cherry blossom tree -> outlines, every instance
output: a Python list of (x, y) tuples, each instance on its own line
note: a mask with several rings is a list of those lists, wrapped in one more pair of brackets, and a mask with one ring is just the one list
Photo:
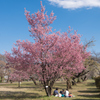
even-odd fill
[(20, 87), (20, 84), (23, 80), (28, 79), (30, 78), (28, 77), (27, 73), (21, 71), (15, 70), (14, 69), (13, 73), (10, 74), (9, 81), (10, 79), (12, 83), (12, 81), (15, 82), (13, 81), (18, 81), (18, 87)]
[[(12, 49), (12, 53), (6, 53), (7, 60), (9, 65), (9, 62), (16, 70), (21, 71), (28, 73), (34, 77), (35, 73), (38, 77), (38, 78), (43, 86), (48, 97), (49, 96), (51, 95), (52, 88), (56, 80), (57, 80), (62, 77), (62, 76), (67, 75), (67, 77), (71, 77), (73, 74), (71, 73), (78, 73), (84, 69), (83, 62), (90, 54), (90, 53), (86, 51), (86, 47), (83, 51), (83, 46), (84, 45), (80, 44), (80, 34), (79, 36), (75, 30), (74, 34), (70, 34), (71, 30), (70, 26), (69, 28), (70, 29), (66, 32), (61, 33), (60, 31), (54, 32), (56, 31), (52, 31), (52, 27), (49, 26), (51, 25), (56, 18), (53, 12), (48, 16), (46, 12), (45, 14), (45, 9), (42, 4), (42, 1), (41, 4), (41, 11), (38, 11), (37, 13), (30, 15), (30, 14), (26, 9), (25, 12), (26, 18), (29, 23), (30, 27), (29, 32), (31, 33), (30, 35), (34, 40), (34, 42), (31, 42), (27, 40), (26, 41), (22, 41), (20, 40), (16, 41), (15, 47)], [(49, 86), (48, 87), (48, 88), (45, 87)]]

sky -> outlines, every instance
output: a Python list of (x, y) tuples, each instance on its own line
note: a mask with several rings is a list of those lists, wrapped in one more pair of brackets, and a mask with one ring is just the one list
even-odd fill
[(34, 41), (30, 36), (29, 37), (30, 33), (28, 30), (29, 25), (24, 14), (24, 8), (26, 8), (26, 10), (30, 11), (30, 14), (37, 12), (41, 8), (40, 3), (40, 1), (42, 1), (43, 5), (44, 5), (48, 15), (53, 11), (55, 16), (57, 16), (57, 18), (51, 26), (58, 31), (65, 32), (67, 31), (69, 25), (74, 30), (78, 30), (78, 34), (82, 35), (81, 40), (81, 41), (84, 45), (85, 41), (88, 41), (92, 39), (94, 40), (94, 45), (96, 46), (90, 46), (92, 47), (88, 48), (88, 51), (91, 51), (100, 52), (100, 46), (99, 48), (100, 42), (100, 0), (4, 0), (0, 0), (0, 54), (4, 54), (6, 50), (7, 51), (10, 52), (17, 40), (28, 40), (32, 42), (34, 42)]

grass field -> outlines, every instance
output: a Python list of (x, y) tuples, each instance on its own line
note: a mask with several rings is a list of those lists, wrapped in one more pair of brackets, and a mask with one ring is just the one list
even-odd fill
[[(39, 85), (40, 86), (36, 86), (32, 83), (34, 82), (22, 82), (21, 84), (21, 88), (16, 87), (18, 86), (16, 82), (11, 84), (9, 83), (0, 83), (0, 100), (100, 100), (100, 90), (96, 88), (95, 83), (94, 85), (94, 80), (87, 80), (87, 81), (80, 83), (78, 83), (75, 87), (74, 85), (72, 90), (71, 88), (69, 91), (70, 92), (76, 96), (72, 98), (57, 97), (51, 96), (52, 97), (47, 97), (43, 88)], [(60, 92), (62, 89), (66, 89), (66, 83), (64, 82), (56, 82), (53, 88), (53, 90), (57, 87), (58, 87)]]

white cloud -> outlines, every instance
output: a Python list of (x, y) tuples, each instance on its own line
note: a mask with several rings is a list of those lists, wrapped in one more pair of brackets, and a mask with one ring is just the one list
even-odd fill
[(53, 5), (59, 5), (57, 6), (62, 7), (66, 9), (72, 9), (83, 8), (84, 7), (90, 9), (88, 8), (96, 7), (100, 7), (100, 0), (47, 0)]

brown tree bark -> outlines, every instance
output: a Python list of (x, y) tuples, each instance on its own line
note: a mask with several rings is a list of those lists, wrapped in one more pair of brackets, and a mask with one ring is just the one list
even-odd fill
[(37, 85), (37, 84), (34, 78), (32, 77), (29, 78), (34, 82), (35, 85)]
[(81, 83), (80, 78), (80, 76), (77, 81), (77, 83)]
[(72, 88), (71, 84), (70, 79), (66, 78), (66, 83), (68, 91), (70, 89), (72, 89)]
[[(55, 77), (52, 81), (48, 81), (44, 82), (44, 86), (45, 90), (47, 96), (51, 96), (53, 86), (55, 82), (56, 78)], [(45, 87), (48, 86), (48, 88)]]
[(48, 88), (45, 87), (45, 91), (47, 95), (47, 96), (51, 96), (52, 88), (53, 87), (48, 86)]
[(21, 84), (20, 80), (19, 82), (18, 80), (18, 86), (20, 89)]
[(76, 85), (76, 82), (74, 77), (72, 80), (72, 85)]
[(3, 77), (1, 75), (1, 84), (3, 81)]

